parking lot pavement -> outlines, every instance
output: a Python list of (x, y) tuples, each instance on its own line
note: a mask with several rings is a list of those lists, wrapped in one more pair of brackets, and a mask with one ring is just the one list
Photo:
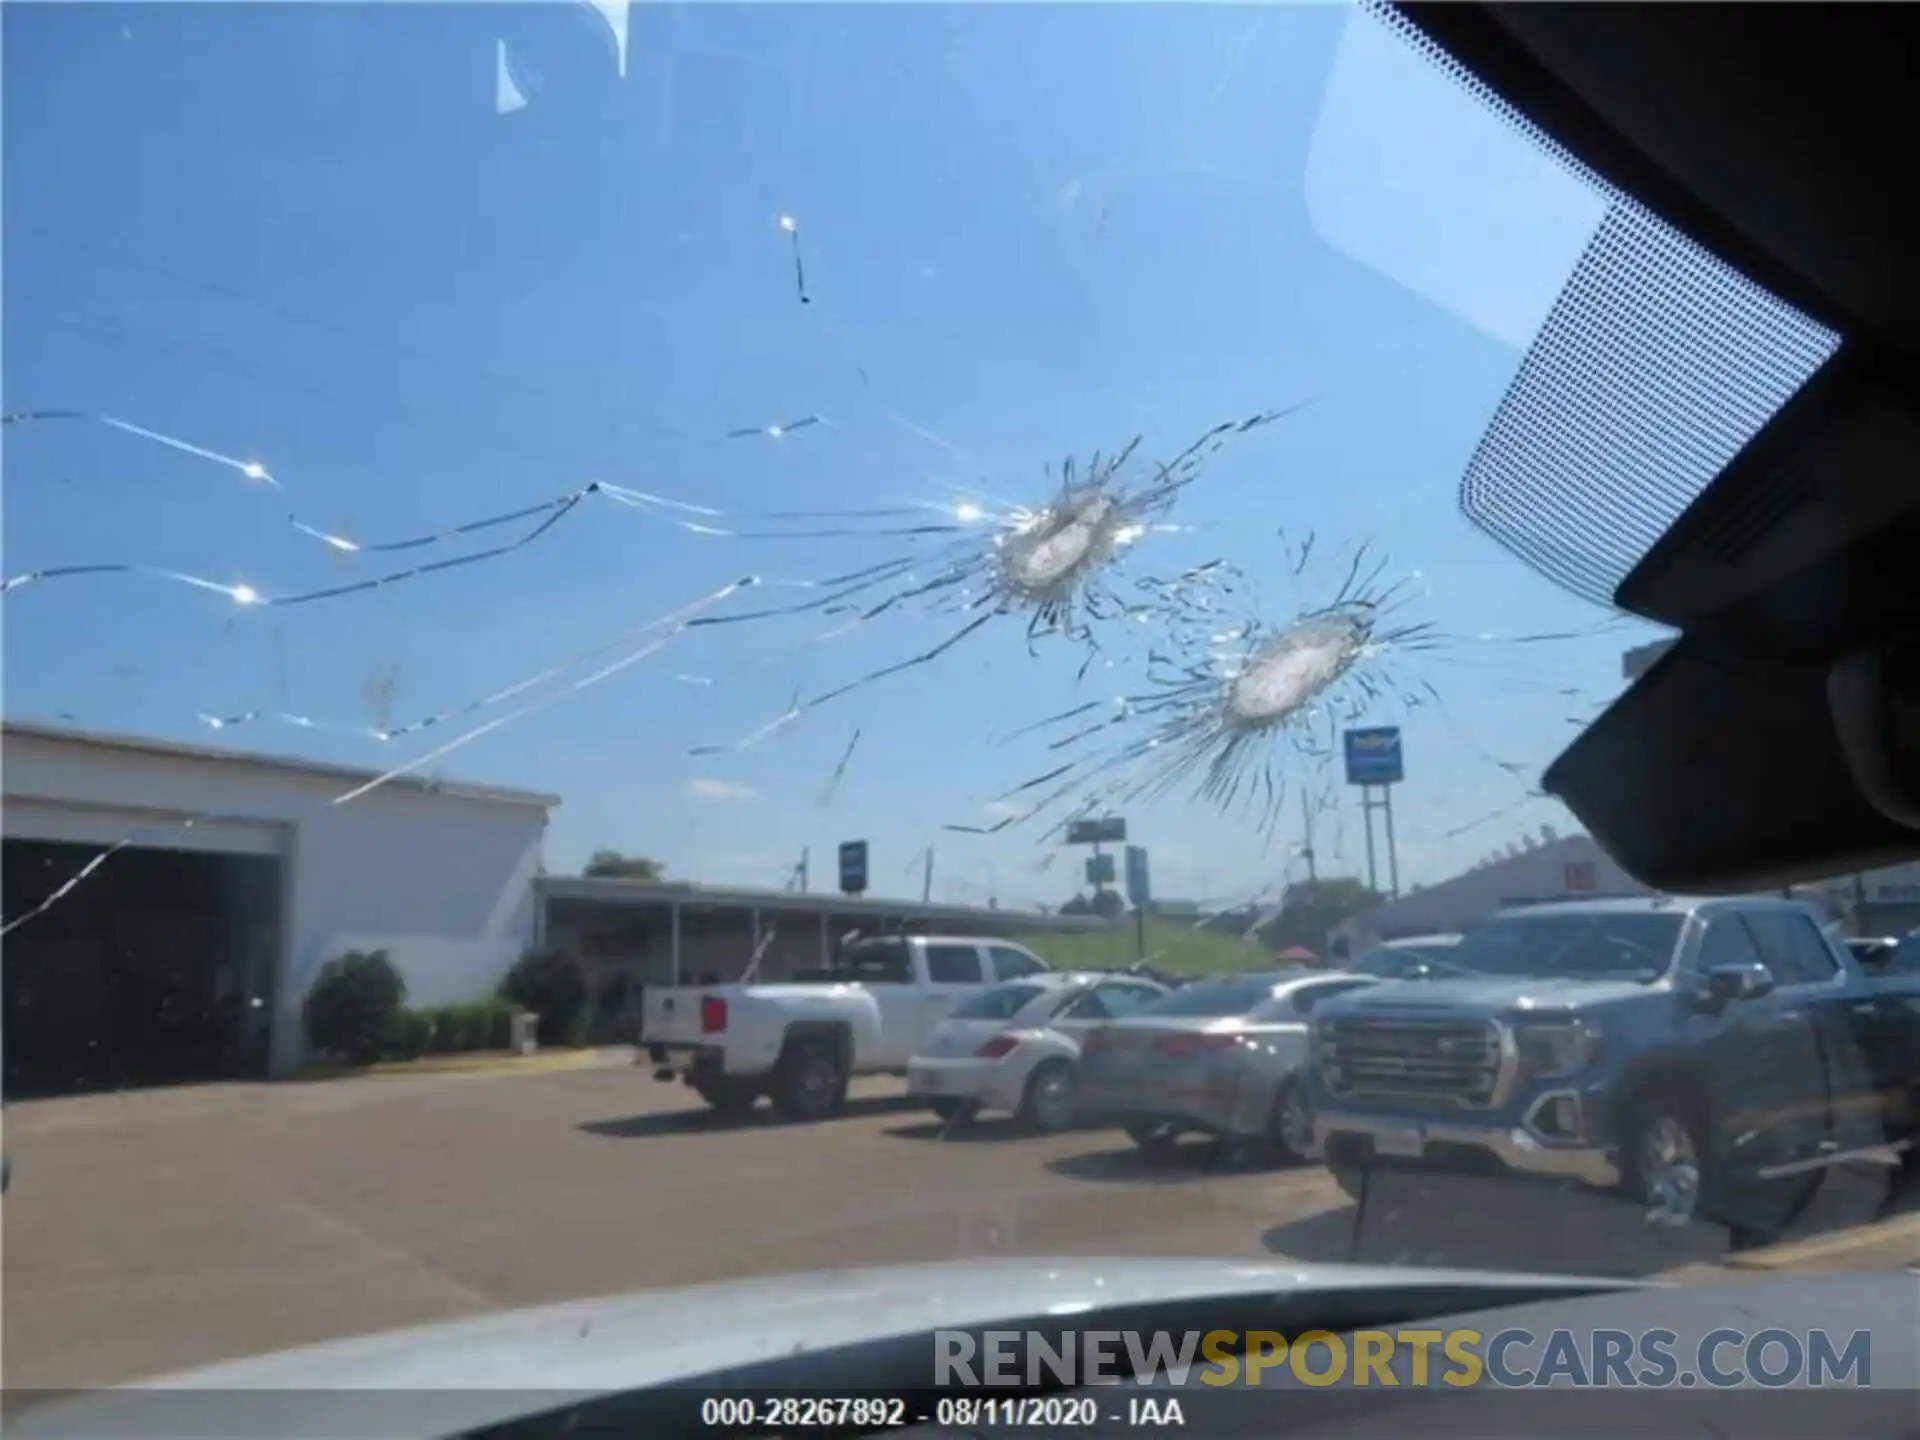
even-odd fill
[[(506, 1307), (757, 1274), (1007, 1253), (1129, 1253), (1348, 1259), (1354, 1209), (1320, 1169), (1284, 1170), (1191, 1146), (1163, 1160), (1142, 1157), (1115, 1131), (1030, 1137), (992, 1120), (947, 1135), (884, 1081), (857, 1086), (845, 1116), (819, 1126), (725, 1125), (677, 1090), (626, 1067), (530, 1076), (385, 1077), (303, 1085), (209, 1087), (23, 1104), (7, 1110), (6, 1143), (16, 1170), (4, 1207), (4, 1382), (10, 1387), (63, 1387), (114, 1382), (282, 1347)], [(1637, 1217), (1596, 1220), (1570, 1244), (1560, 1203), (1502, 1190), (1468, 1202), (1413, 1194), (1373, 1196), (1357, 1259), (1637, 1273), (1687, 1267), (1720, 1274), (1712, 1232), (1679, 1249), (1652, 1244)]]

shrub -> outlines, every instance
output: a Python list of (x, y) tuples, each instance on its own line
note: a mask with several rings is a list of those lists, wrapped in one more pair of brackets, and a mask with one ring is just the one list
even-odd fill
[(430, 1027), (429, 1052), (435, 1054), (452, 1053), (461, 1047), (458, 1020), (458, 1006), (438, 1006), (427, 1009), (422, 1012)]
[(386, 1053), (390, 1059), (403, 1060), (415, 1059), (429, 1052), (432, 1045), (435, 1029), (432, 1011), (404, 1009), (395, 1018)]
[(561, 1046), (576, 1043), (587, 1019), (588, 993), (586, 978), (578, 962), (562, 951), (536, 949), (527, 951), (506, 975), (499, 990), (501, 998), (538, 1015), (538, 1040), (542, 1045)]
[(395, 1058), (413, 1058), (423, 1053), (448, 1054), (507, 1049), (511, 1038), (511, 1021), (517, 1007), (498, 998), (409, 1011), (403, 1018), (404, 1039), (396, 1041)]
[(384, 951), (349, 951), (324, 964), (303, 1002), (303, 1026), (308, 1043), (318, 1050), (360, 1065), (374, 1060), (392, 1037), (405, 997), (405, 982)]
[(465, 1003), (447, 1007), (445, 1017), (448, 1034), (447, 1048), (453, 1052), (468, 1052), (485, 1048), (487, 1033), (486, 1008), (484, 1004)]

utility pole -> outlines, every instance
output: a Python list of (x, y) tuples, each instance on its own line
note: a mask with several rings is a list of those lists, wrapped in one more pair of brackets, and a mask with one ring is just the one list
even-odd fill
[(1400, 899), (1400, 886), (1397, 859), (1397, 844), (1395, 836), (1393, 809), (1391, 800), (1393, 785), (1382, 786), (1383, 794), (1383, 807), (1388, 855), (1391, 899)]
[(1317, 888), (1317, 875), (1316, 858), (1313, 840), (1313, 816), (1309, 797), (1303, 789), (1301, 796), (1304, 832), (1304, 841), (1303, 854), (1308, 870), (1309, 883)]
[(930, 903), (934, 864), (934, 854), (933, 847), (929, 846), (925, 853), (923, 880), (923, 903)]
[(799, 876), (799, 889), (802, 894), (808, 893), (809, 887), (809, 860), (810, 856), (809, 847), (803, 846), (798, 872)]

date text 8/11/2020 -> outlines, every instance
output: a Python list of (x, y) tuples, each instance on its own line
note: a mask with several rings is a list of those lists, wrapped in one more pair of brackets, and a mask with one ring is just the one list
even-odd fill
[(1090, 1428), (1100, 1424), (1183, 1425), (1183, 1406), (1172, 1396), (1132, 1397), (1104, 1408), (1096, 1396), (998, 1396), (955, 1394), (900, 1396), (867, 1394), (834, 1396), (710, 1396), (700, 1402), (701, 1426), (715, 1434), (741, 1436), (788, 1432), (834, 1433), (892, 1429), (927, 1423), (956, 1427), (994, 1426), (1047, 1428)]

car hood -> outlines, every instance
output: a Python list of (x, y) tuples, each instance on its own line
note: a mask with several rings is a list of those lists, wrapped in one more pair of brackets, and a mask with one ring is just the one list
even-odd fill
[[(260, 1406), (247, 1428), (260, 1435), (322, 1433), (292, 1408), (296, 1399), (311, 1412), (317, 1393), (331, 1405), (366, 1406), (359, 1433), (436, 1437), (608, 1394), (689, 1381), (710, 1373), (867, 1342), (1048, 1314), (1072, 1315), (1128, 1305), (1364, 1287), (1434, 1288), (1457, 1298), (1463, 1286), (1530, 1294), (1549, 1288), (1576, 1293), (1628, 1288), (1615, 1281), (1419, 1268), (1074, 1257), (995, 1259), (768, 1277), (574, 1302), (372, 1335), (246, 1359), (32, 1408), (9, 1419), (10, 1435), (52, 1437), (151, 1434), (158, 1413), (168, 1434), (234, 1435), (236, 1404)], [(348, 1417), (334, 1415), (325, 1433), (344, 1434)]]
[(1629, 980), (1467, 976), (1441, 980), (1391, 982), (1352, 992), (1325, 1007), (1330, 1014), (1368, 1013), (1504, 1015), (1534, 1011), (1569, 1011), (1643, 998), (1657, 987)]

